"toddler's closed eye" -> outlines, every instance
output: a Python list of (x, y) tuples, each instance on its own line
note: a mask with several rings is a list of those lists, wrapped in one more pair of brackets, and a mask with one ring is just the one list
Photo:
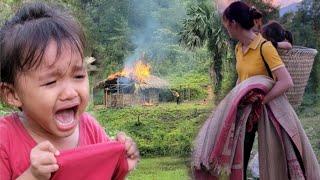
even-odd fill
[(42, 85), (43, 86), (49, 86), (54, 84), (58, 81), (54, 80), (52, 81), (50, 81)]
[(81, 79), (85, 78), (85, 75), (77, 75), (73, 78), (77, 79)]

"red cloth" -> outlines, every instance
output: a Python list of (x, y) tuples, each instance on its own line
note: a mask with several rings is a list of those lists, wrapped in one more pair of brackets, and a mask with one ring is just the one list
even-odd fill
[(91, 145), (86, 146), (66, 151), (61, 153), (57, 158), (59, 166), (59, 170), (52, 175), (52, 180), (56, 180), (75, 179), (79, 180), (83, 179), (98, 180), (108, 180), (112, 179), (119, 180), (124, 179), (128, 171), (128, 164), (126, 160), (126, 152), (123, 144), (121, 144), (118, 142), (106, 142), (108, 143), (103, 143)]
[[(30, 165), (30, 152), (33, 147), (37, 144), (24, 127), (19, 118), (17, 113), (13, 113), (4, 117), (0, 117), (0, 179), (3, 180), (15, 179), (21, 175)], [(93, 117), (86, 113), (82, 114), (79, 120), (80, 125), (79, 134), (79, 142), (78, 147), (84, 146), (92, 144), (100, 143), (109, 141), (107, 136), (103, 129)]]

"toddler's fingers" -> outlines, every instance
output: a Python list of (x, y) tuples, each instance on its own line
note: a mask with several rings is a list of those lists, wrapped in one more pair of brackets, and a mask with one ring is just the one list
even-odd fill
[(57, 161), (53, 153), (49, 152), (45, 152), (41, 154), (39, 158), (39, 161), (40, 165), (47, 165), (56, 164), (57, 162)]
[(127, 151), (128, 153), (128, 151), (133, 144), (134, 143), (132, 139), (133, 138), (127, 137), (126, 136), (125, 143), (125, 148)]
[(44, 151), (48, 151), (51, 152), (56, 155), (59, 155), (60, 153), (49, 141), (45, 141), (39, 144), (39, 149)]
[(128, 149), (126, 149), (127, 151), (127, 155), (132, 156), (133, 155), (138, 151), (135, 143), (131, 142), (130, 144), (129, 142)]
[(123, 132), (119, 132), (116, 137), (116, 141), (117, 140), (122, 143), (125, 143), (127, 135), (126, 137), (126, 134)]
[(131, 159), (140, 159), (140, 154), (138, 150), (136, 150), (133, 154), (129, 156)]
[(51, 164), (53, 165), (48, 165), (40, 166), (38, 169), (39, 173), (43, 174), (50, 173), (57, 171), (59, 168), (60, 167), (56, 164)]

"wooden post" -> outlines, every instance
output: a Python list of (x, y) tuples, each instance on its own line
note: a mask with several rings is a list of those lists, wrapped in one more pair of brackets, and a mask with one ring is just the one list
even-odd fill
[(124, 107), (125, 102), (124, 104), (124, 99), (123, 86), (121, 89), (121, 95), (122, 103), (122, 107)]
[[(181, 84), (179, 87), (179, 92), (178, 92), (180, 96), (180, 101), (181, 103), (183, 99), (181, 98), (184, 98), (184, 93), (182, 93), (181, 88), (182, 90)], [(183, 94), (183, 96), (181, 95)]]
[(120, 103), (119, 102), (119, 83), (117, 83), (116, 86), (117, 86), (117, 90), (116, 101), (116, 107), (118, 107)]
[(103, 89), (104, 95), (104, 104), (106, 108), (107, 106), (107, 88), (105, 88)]

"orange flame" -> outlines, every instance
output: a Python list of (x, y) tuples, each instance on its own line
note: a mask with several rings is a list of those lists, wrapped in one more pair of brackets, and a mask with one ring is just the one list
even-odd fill
[(144, 82), (144, 80), (150, 76), (151, 67), (149, 64), (145, 63), (141, 60), (138, 61), (134, 63), (133, 67), (125, 67), (122, 71), (109, 75), (107, 79), (110, 80), (120, 77), (127, 77), (132, 79), (140, 83)]
[(142, 62), (141, 60), (140, 60), (136, 62), (134, 66), (134, 75), (136, 79), (140, 82), (144, 82), (142, 81), (150, 76), (150, 72), (151, 68), (150, 65), (147, 64)]

